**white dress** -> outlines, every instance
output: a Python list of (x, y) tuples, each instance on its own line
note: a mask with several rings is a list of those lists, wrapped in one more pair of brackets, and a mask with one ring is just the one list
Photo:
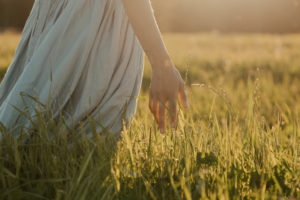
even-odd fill
[[(144, 62), (144, 53), (133, 31), (126, 14), (121, 0), (35, 0), (34, 6), (23, 30), (22, 37), (13, 60), (0, 86), (0, 122), (7, 128), (11, 129), (20, 126), (29, 126), (30, 124), (26, 117), (22, 116), (17, 120), (19, 113), (16, 108), (23, 110), (27, 104), (30, 108), (38, 107), (37, 101), (32, 100), (28, 95), (38, 98), (42, 104), (51, 106), (56, 117), (61, 111), (69, 124), (80, 124), (90, 133), (88, 116), (92, 117), (97, 120), (97, 131), (103, 131), (103, 127), (115, 134), (121, 133), (123, 121), (128, 123), (136, 111), (137, 98), (141, 85)], [(33, 109), (28, 111), (34, 117)], [(12, 135), (18, 135), (18, 131), (14, 131)], [(22, 93), (26, 95), (22, 99)]]

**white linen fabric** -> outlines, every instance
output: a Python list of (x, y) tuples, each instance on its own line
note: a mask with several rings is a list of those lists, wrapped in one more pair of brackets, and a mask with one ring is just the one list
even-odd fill
[[(13, 60), (0, 86), (0, 122), (9, 129), (30, 124), (27, 118), (23, 116), (18, 118), (19, 112), (16, 108), (23, 110), (28, 106), (33, 109), (39, 105), (26, 94), (39, 99), (42, 104), (51, 106), (57, 116), (61, 112), (70, 124), (80, 124), (86, 128), (88, 135), (90, 131), (87, 115), (98, 120), (97, 131), (102, 131), (103, 127), (115, 134), (121, 133), (123, 118), (127, 123), (136, 111), (137, 98), (141, 86), (144, 62), (144, 52), (134, 33), (124, 9), (121, 0), (35, 0), (32, 10), (24, 28), (21, 39)], [(28, 111), (34, 117), (34, 109)], [(18, 136), (18, 131), (14, 131), (14, 135)], [(23, 99), (21, 93), (25, 94)]]

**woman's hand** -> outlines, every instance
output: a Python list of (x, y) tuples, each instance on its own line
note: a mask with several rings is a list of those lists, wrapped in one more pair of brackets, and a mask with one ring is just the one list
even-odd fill
[(170, 113), (171, 126), (175, 128), (176, 116), (176, 108), (178, 96), (183, 106), (188, 107), (188, 104), (184, 87), (184, 82), (179, 73), (172, 63), (164, 43), (155, 19), (150, 0), (122, 0), (122, 1), (130, 22), (139, 41), (148, 57), (152, 67), (152, 77), (150, 89), (150, 97), (149, 106), (159, 126), (161, 132), (165, 132), (166, 122), (166, 112)]
[(170, 123), (172, 128), (175, 128), (177, 115), (177, 102), (178, 98), (183, 106), (187, 108), (188, 107), (188, 103), (185, 91), (185, 85), (183, 80), (180, 74), (173, 64), (162, 66), (153, 68), (152, 72), (152, 76), (150, 88), (149, 101), (149, 107), (154, 116), (156, 121), (159, 126), (161, 133), (164, 133), (166, 128), (166, 113), (168, 112), (170, 116)]

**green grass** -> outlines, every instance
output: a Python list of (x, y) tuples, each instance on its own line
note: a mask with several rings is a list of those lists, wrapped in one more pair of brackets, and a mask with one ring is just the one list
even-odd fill
[[(95, 133), (90, 141), (82, 131), (63, 130), (63, 117), (55, 121), (50, 113), (37, 113), (39, 121), (29, 130), (20, 130), (24, 135), (34, 133), (30, 142), (26, 143), (21, 138), (15, 139), (2, 127), (3, 138), (0, 151), (0, 198), (7, 199), (169, 199), (300, 199), (300, 115), (300, 35), (237, 35), (199, 34), (166, 34), (164, 37), (176, 64), (186, 79), (190, 106), (188, 110), (180, 109), (177, 130), (168, 130), (166, 134), (160, 134), (148, 109), (148, 90), (151, 72), (148, 62), (146, 65), (143, 84), (138, 109), (130, 129), (123, 132), (119, 141), (109, 136), (105, 137)], [(20, 35), (12, 33), (0, 34), (1, 47), (0, 52), (1, 69), (2, 76), (12, 57)], [(54, 134), (53, 139), (49, 139), (50, 132)], [(98, 122), (91, 120), (91, 126)]]

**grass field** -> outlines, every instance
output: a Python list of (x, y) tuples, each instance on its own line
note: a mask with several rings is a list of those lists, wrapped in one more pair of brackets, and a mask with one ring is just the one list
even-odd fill
[[(130, 129), (123, 132), (121, 140), (117, 143), (111, 138), (94, 134), (92, 142), (83, 134), (70, 130), (73, 141), (72, 146), (68, 145), (66, 134), (62, 128), (63, 119), (54, 122), (51, 116), (40, 115), (33, 141), (25, 144), (7, 135), (2, 127), (3, 138), (0, 151), (0, 199), (160, 199), (279, 199), (300, 199), (300, 35), (285, 35), (233, 34), (225, 35), (214, 33), (202, 34), (165, 34), (164, 37), (173, 59), (185, 78), (190, 105), (188, 110), (180, 109), (177, 130), (170, 130), (164, 135), (160, 134), (148, 109), (148, 90), (151, 72), (150, 65), (146, 64), (143, 84), (138, 109)], [(20, 35), (12, 32), (0, 33), (0, 69), (2, 78), (13, 56)], [(49, 140), (49, 132), (54, 133), (54, 139)]]

